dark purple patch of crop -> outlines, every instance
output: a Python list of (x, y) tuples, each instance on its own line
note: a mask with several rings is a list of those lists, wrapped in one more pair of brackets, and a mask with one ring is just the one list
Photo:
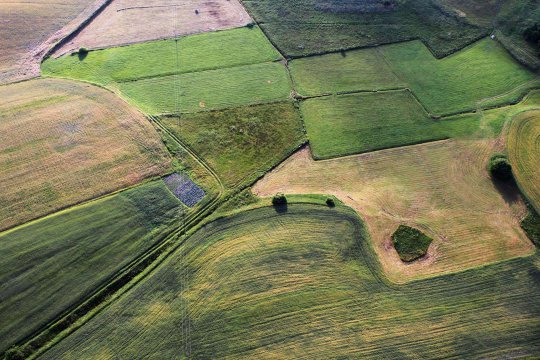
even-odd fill
[(166, 185), (171, 191), (177, 197), (187, 206), (191, 208), (201, 201), (205, 195), (205, 192), (192, 181), (187, 174), (180, 173), (173, 173), (163, 179)]

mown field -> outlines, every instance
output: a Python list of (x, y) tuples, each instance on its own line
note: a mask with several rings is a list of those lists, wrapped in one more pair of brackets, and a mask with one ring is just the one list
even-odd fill
[(305, 141), (305, 136), (299, 112), (291, 102), (279, 103), (242, 107), (226, 110), (205, 112), (183, 115), (179, 117), (164, 117), (162, 121), (174, 134), (188, 145), (209, 164), (228, 187), (244, 185), (262, 175), (271, 167), (284, 159)]
[(343, 207), (331, 209), (324, 206), (291, 204), (284, 214), (267, 207), (210, 223), (192, 236), (180, 250), (153, 273), (69, 336), (40, 357), (46, 359), (139, 358), (366, 358), (434, 359), (443, 357), (494, 358), (535, 356), (540, 350), (540, 307), (536, 299), (540, 294), (540, 262), (536, 256), (400, 286), (390, 285), (383, 279), (363, 227), (355, 213)]
[(0, 230), (5, 229), (63, 208), (137, 183), (146, 178), (162, 174), (170, 169), (170, 157), (150, 123), (138, 112), (129, 107), (126, 103), (108, 91), (89, 85), (64, 80), (40, 79), (0, 87), (0, 181), (2, 185), (0, 191)]
[[(428, 110), (431, 113), (438, 115), (475, 110), (479, 101), (494, 97), (508, 92), (529, 82), (537, 79), (536, 75), (519, 64), (496, 42), (490, 39), (484, 39), (465, 49), (451, 56), (439, 60), (434, 58), (427, 48), (421, 43), (417, 41), (391, 45), (379, 48), (399, 78), (406, 83)], [(506, 99), (502, 96), (494, 105), (504, 104)], [(522, 96), (526, 94), (527, 89), (523, 89)]]
[(301, 107), (313, 156), (317, 159), (322, 159), (342, 156), (393, 147), (457, 137), (470, 137), (478, 135), (483, 136), (485, 132), (478, 116), (474, 115), (462, 116), (456, 116), (439, 120), (432, 120), (408, 90), (395, 91), (372, 93), (364, 93), (323, 97), (311, 99), (302, 102)]
[(244, 26), (252, 20), (237, 0), (215, 0), (211, 1), (197, 0), (182, 1), (174, 0), (115, 0), (75, 37), (65, 44), (55, 53), (60, 54), (77, 50), (81, 47), (92, 48), (90, 49), (109, 47), (161, 39), (232, 28)]
[(525, 195), (540, 214), (540, 111), (537, 110), (521, 112), (513, 118), (509, 129), (508, 138), (508, 148), (509, 158), (513, 167), (513, 172), (516, 179)]
[(470, 24), (444, 9), (434, 0), (376, 1), (344, 2), (336, 0), (324, 1), (302, 0), (293, 2), (285, 0), (244, 0), (243, 3), (247, 9), (261, 25), (272, 41), (285, 53), (290, 56), (298, 56), (360, 47), (371, 46), (420, 38), (439, 57), (445, 56), (467, 45), (476, 39), (488, 33), (485, 29)]
[(184, 207), (165, 186), (160, 180), (88, 204), (67, 210), (4, 233), (0, 234), (0, 318), (0, 351), (4, 351), (10, 345), (35, 331), (91, 292), (116, 272), (154, 244), (158, 235), (183, 211)]
[[(394, 282), (402, 282), (423, 277), (462, 270), (519, 256), (529, 255), (534, 252), (534, 247), (518, 224), (526, 210), (517, 193), (502, 194), (492, 181), (485, 167), (498, 142), (496, 138), (480, 140), (454, 140), (429, 143), (322, 161), (313, 161), (308, 148), (298, 152), (260, 180), (253, 188), (254, 193), (260, 196), (271, 196), (279, 192), (291, 194), (332, 194), (356, 210), (366, 220), (373, 245), (386, 275)], [(434, 240), (426, 257), (412, 264), (403, 264), (391, 243), (391, 236), (401, 223), (419, 229)]]

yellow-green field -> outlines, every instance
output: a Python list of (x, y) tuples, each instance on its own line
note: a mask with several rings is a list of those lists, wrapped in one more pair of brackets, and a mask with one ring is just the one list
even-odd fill
[(162, 174), (169, 169), (170, 158), (153, 127), (143, 115), (129, 107), (126, 103), (108, 91), (90, 85), (63, 80), (44, 79), (24, 82), (0, 87), (0, 181), (2, 185), (0, 189), (0, 229), (5, 229), (79, 202), (84, 201), (139, 182), (146, 178)]

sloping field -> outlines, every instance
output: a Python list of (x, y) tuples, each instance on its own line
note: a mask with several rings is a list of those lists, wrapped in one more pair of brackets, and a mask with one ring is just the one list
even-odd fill
[(143, 252), (154, 243), (159, 232), (183, 210), (180, 203), (160, 181), (152, 183), (85, 205), (68, 210), (4, 233), (0, 235), (0, 318), (0, 351), (47, 323), (92, 291), (109, 277)]
[(354, 1), (329, 0), (325, 1), (317, 0), (243, 0), (243, 3), (279, 48), (289, 56), (296, 56), (390, 43), (418, 38), (425, 42), (438, 57), (447, 55), (467, 45), (476, 39), (487, 34), (486, 30), (469, 24), (457, 16), (445, 10), (434, 0), (410, 0), (400, 1), (396, 0), (382, 1), (376, 0)]
[(381, 279), (377, 263), (358, 219), (351, 210), (340, 207), (332, 209), (322, 206), (293, 204), (281, 215), (271, 208), (263, 208), (214, 222), (193, 235), (181, 250), (143, 281), (43, 355), (43, 359), (146, 358), (240, 359), (298, 358), (321, 359), (349, 358), (378, 359), (498, 358), (531, 356), (540, 353), (540, 303), (539, 261), (536, 256), (461, 273), (412, 283), (402, 286), (389, 285)]
[(81, 0), (64, 0), (60, 2), (53, 0), (27, 1), (20, 1), (0, 0), (0, 84), (32, 77), (39, 75), (39, 63), (46, 47), (39, 46), (50, 39), (50, 46), (61, 37), (60, 30), (84, 11), (92, 2)]
[[(399, 78), (406, 82), (429, 112), (439, 115), (475, 110), (479, 101), (505, 93), (536, 79), (536, 75), (520, 65), (496, 42), (489, 39), (484, 39), (465, 49), (453, 55), (440, 60), (436, 59), (422, 43), (418, 41), (390, 45), (380, 48), (382, 52)], [(502, 97), (492, 105), (504, 104), (506, 99)], [(522, 96), (529, 90), (524, 87)]]
[(215, 69), (273, 61), (282, 58), (272, 46), (258, 27), (250, 29), (243, 28), (183, 37), (175, 40), (163, 40), (90, 52), (84, 57), (74, 55), (47, 59), (42, 65), (42, 70), (45, 75), (84, 80), (102, 85), (107, 85), (111, 83), (137, 80), (147, 78)]
[(378, 90), (404, 88), (405, 84), (393, 73), (378, 49), (373, 48), (359, 50), (295, 59), (289, 63), (292, 77), (300, 94), (306, 96), (312, 96), (321, 94), (363, 90)]
[[(297, 194), (321, 193), (334, 195), (358, 211), (366, 220), (374, 246), (386, 274), (394, 281), (401, 282), (430, 275), (461, 270), (484, 264), (530, 254), (535, 248), (519, 227), (520, 216), (524, 213), (524, 207), (518, 197), (504, 199), (492, 182), (485, 168), (496, 141), (490, 140), (445, 141), (394, 149), (324, 161), (313, 161), (307, 148), (298, 152), (258, 182), (252, 190), (259, 196), (271, 196), (278, 192)], [(401, 223), (421, 230), (434, 240), (425, 258), (410, 265), (401, 262), (391, 243), (391, 235)]]
[(78, 50), (81, 46), (91, 49), (109, 47), (166, 38), (172, 38), (184, 35), (244, 26), (252, 20), (237, 0), (133, 0), (115, 0), (74, 38), (57, 51), (56, 55)]
[(536, 210), (540, 213), (540, 110), (523, 112), (515, 116), (512, 120), (508, 135), (508, 148), (509, 156), (513, 169), (514, 175), (526, 197), (531, 201)]
[(127, 104), (110, 92), (93, 86), (62, 80), (43, 79), (24, 82), (0, 87), (0, 181), (2, 185), (0, 191), (0, 229), (5, 229), (76, 203), (125, 187), (135, 184), (148, 177), (161, 174), (168, 170), (170, 159), (152, 126), (141, 114), (131, 109)]
[(458, 116), (437, 120), (431, 119), (410, 92), (406, 90), (372, 93), (364, 93), (323, 97), (310, 99), (300, 103), (313, 155), (317, 159), (329, 158), (387, 148), (455, 137), (472, 137), (479, 133), (485, 135), (481, 128), (489, 123), (482, 124), (478, 115)]
[(179, 138), (187, 144), (213, 168), (228, 187), (232, 187), (253, 181), (274, 165), (280, 162), (301, 145), (305, 140), (301, 118), (299, 113), (291, 102), (242, 107), (220, 111), (203, 112), (174, 118), (168, 117), (162, 119), (163, 124), (169, 128)]
[(133, 104), (137, 106), (145, 112), (153, 114), (194, 112), (205, 110), (220, 109), (244, 105), (269, 102), (288, 99), (291, 92), (291, 83), (284, 64), (273, 62), (198, 72), (145, 79), (136, 81), (119, 83), (118, 87), (121, 93)]

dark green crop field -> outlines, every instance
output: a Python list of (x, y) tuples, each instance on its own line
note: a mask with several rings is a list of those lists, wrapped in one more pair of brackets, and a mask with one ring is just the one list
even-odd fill
[(148, 358), (318, 358), (407, 359), (532, 357), (540, 353), (540, 262), (537, 255), (460, 273), (415, 282), (400, 286), (388, 284), (382, 277), (362, 224), (353, 211), (343, 207), (329, 208), (323, 205), (290, 204), (286, 212), (277, 212), (272, 208), (262, 208), (219, 220), (202, 228), (173, 256), (152, 274), (43, 355), (43, 359)]
[(360, 47), (371, 46), (414, 39), (422, 39), (438, 57), (447, 55), (463, 47), (482, 36), (487, 35), (487, 30), (471, 24), (463, 20), (456, 15), (446, 11), (435, 0), (403, 0), (378, 1), (374, 0), (351, 2), (345, 2), (337, 0), (324, 1), (310, 0), (243, 0), (244, 4), (271, 39), (288, 56), (297, 56)]
[(220, 111), (202, 112), (195, 114), (189, 114), (178, 117), (166, 117), (161, 120), (173, 133), (187, 144), (213, 167), (226, 185), (230, 187), (246, 184), (264, 174), (267, 170), (281, 161), (305, 141), (302, 123), (299, 112), (291, 102), (242, 107)]
[(31, 223), (0, 235), (0, 325), (0, 350), (5, 350), (9, 345), (34, 331), (57, 316), (70, 306), (85, 296), (112, 275), (150, 247), (176, 216), (183, 212), (183, 206), (165, 186), (162, 181), (147, 184), (89, 204), (80, 206)]

